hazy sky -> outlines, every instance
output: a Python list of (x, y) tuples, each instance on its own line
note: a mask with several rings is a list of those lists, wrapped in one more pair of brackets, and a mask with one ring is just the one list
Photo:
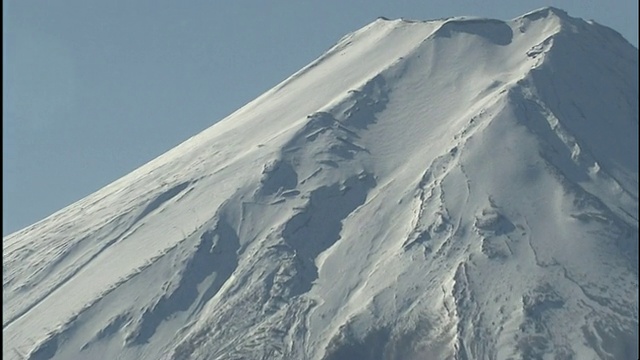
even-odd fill
[(567, 10), (571, 16), (593, 19), (618, 31), (634, 45), (638, 44), (638, 2), (634, 0), (518, 1), (497, 0), (386, 1), (288, 0), (260, 1), (70, 0), (44, 1), (4, 0), (3, 9), (3, 236), (37, 221), (95, 191), (161, 154), (216, 122), (278, 83), (320, 55), (344, 35), (365, 25), (379, 16), (425, 20), (452, 16), (471, 15), (508, 20), (531, 10), (550, 5)]

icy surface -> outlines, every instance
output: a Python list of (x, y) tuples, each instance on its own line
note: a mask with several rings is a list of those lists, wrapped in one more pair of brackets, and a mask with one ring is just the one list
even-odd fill
[(317, 60), (217, 124), (114, 183), (42, 221), (3, 239), (3, 356), (8, 359), (526, 359), (629, 359), (638, 357), (638, 51), (611, 29), (571, 17), (559, 9), (543, 8), (510, 21), (458, 18), (424, 22), (380, 19), (345, 37)]

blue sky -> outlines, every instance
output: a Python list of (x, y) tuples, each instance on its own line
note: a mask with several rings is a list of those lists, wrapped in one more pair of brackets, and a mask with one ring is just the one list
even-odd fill
[(207, 1), (123, 0), (105, 1), (81, 0), (39, 1), (3, 0), (3, 236), (39, 220), (110, 183), (211, 125), (272, 87), (320, 55), (344, 35), (365, 25), (379, 16), (425, 20), (452, 16), (471, 15), (507, 20), (534, 9), (549, 5), (567, 10), (571, 16), (593, 19), (618, 31), (634, 45), (638, 44), (638, 5), (637, 1), (408, 1)]

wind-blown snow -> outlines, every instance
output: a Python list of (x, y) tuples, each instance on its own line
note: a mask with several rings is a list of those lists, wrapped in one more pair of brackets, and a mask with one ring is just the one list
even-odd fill
[(638, 356), (638, 51), (610, 28), (571, 17), (559, 9), (543, 8), (507, 22), (487, 19), (459, 18), (423, 22), (379, 19), (344, 38), (317, 60), (217, 124), (114, 183), (42, 221), (3, 239), (3, 356), (9, 359), (424, 359), (630, 359)]

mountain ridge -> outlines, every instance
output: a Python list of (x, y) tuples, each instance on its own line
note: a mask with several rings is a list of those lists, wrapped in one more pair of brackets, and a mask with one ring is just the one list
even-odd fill
[(610, 39), (609, 32), (554, 8), (543, 8), (509, 21), (456, 19), (431, 22), (378, 20), (345, 37), (315, 61), (220, 122), (116, 182), (31, 227), (3, 238), (3, 356), (34, 359), (79, 358), (98, 355), (127, 358), (307, 358), (311, 359), (384, 358), (418, 358), (427, 354), (441, 358), (578, 357), (623, 358), (637, 354), (637, 133), (637, 49)]

